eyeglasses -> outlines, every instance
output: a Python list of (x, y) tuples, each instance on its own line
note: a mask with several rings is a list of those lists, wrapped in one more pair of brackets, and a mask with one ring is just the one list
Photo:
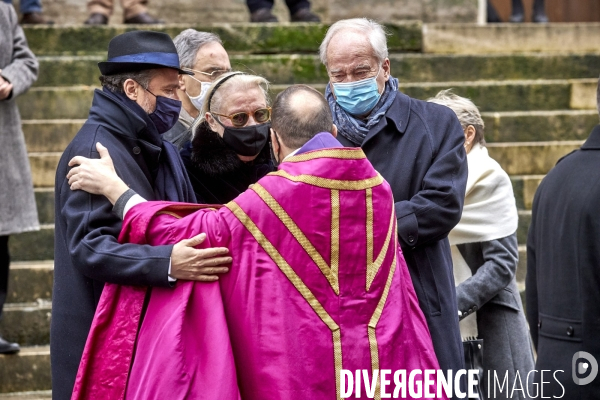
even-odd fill
[[(242, 127), (246, 125), (249, 119), (250, 114), (246, 112), (240, 112), (229, 115), (219, 114), (215, 112), (211, 112), (211, 114), (227, 118), (229, 119), (234, 127)], [(252, 113), (251, 113), (254, 119), (257, 123), (265, 123), (269, 121), (271, 117), (271, 107), (257, 109)]]
[(210, 72), (205, 72), (196, 70), (189, 68), (180, 68), (183, 70), (201, 74), (208, 76), (211, 81), (213, 81), (224, 73), (231, 72), (231, 69), (227, 69), (215, 70), (209, 73)]

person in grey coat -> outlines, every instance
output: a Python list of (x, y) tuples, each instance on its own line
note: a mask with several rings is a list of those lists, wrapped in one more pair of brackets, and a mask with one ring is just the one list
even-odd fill
[[(428, 101), (449, 107), (456, 113), (465, 133), (465, 145), (469, 170), (463, 211), (460, 221), (449, 234), (456, 287), (458, 313), (460, 320), (459, 325), (463, 341), (475, 338), (483, 339), (483, 375), (481, 385), (484, 396), (499, 399), (526, 399), (533, 395), (527, 383), (528, 373), (534, 369), (534, 359), (527, 325), (515, 277), (518, 261), (518, 247), (516, 233), (518, 222), (518, 215), (512, 187), (509, 177), (499, 164), (488, 155), (484, 138), (484, 123), (476, 106), (468, 99), (455, 95), (449, 90), (444, 90)], [(494, 383), (496, 378), (500, 383), (507, 377), (508, 384), (502, 388)]]
[[(38, 218), (35, 201), (31, 174), (16, 98), (28, 90), (38, 76), (38, 61), (29, 48), (23, 31), (19, 25), (16, 13), (12, 5), (0, 2), (0, 148), (3, 152), (0, 161), (0, 318), (7, 293), (9, 263), (8, 240), (10, 235), (39, 229)], [(14, 353), (19, 351), (19, 344), (7, 342), (0, 336), (0, 353)]]

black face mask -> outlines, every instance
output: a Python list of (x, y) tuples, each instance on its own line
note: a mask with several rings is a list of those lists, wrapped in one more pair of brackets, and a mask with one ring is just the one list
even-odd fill
[(269, 131), (271, 126), (270, 122), (261, 124), (237, 128), (225, 126), (216, 118), (214, 119), (224, 128), (223, 141), (239, 155), (246, 156), (257, 156), (266, 144), (268, 139)]

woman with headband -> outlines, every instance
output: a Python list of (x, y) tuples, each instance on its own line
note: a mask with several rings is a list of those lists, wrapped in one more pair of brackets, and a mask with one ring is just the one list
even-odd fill
[(214, 204), (223, 204), (229, 202), (268, 173), (275, 169), (269, 157), (268, 141), (271, 115), (267, 91), (269, 83), (264, 78), (239, 72), (231, 72), (221, 76), (210, 87), (199, 118), (192, 127), (194, 134), (192, 141), (187, 143), (182, 150), (181, 154), (196, 195), (197, 203)]

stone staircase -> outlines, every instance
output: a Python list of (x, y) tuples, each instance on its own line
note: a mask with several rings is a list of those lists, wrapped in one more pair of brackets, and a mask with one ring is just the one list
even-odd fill
[[(526, 235), (531, 217), (531, 203), (539, 182), (561, 156), (579, 147), (598, 120), (595, 97), (597, 79), (600, 69), (600, 47), (595, 40), (600, 32), (600, 24), (536, 26), (532, 25), (484, 27), (472, 25), (427, 25), (408, 21), (388, 25), (392, 74), (400, 80), (402, 90), (410, 96), (425, 99), (446, 88), (453, 88), (457, 94), (471, 98), (481, 109), (486, 125), (486, 138), (490, 153), (511, 176), (519, 209), (520, 219), (518, 234), (521, 258), (518, 273), (519, 288), (524, 292)], [(21, 343), (24, 347), (18, 355), (0, 356), (0, 399), (34, 399), (50, 397), (49, 330), (53, 268), (54, 178), (56, 166), (62, 152), (87, 117), (93, 90), (98, 84), (97, 62), (105, 59), (108, 41), (115, 35), (134, 28), (113, 25), (95, 28), (75, 26), (25, 28), (31, 48), (40, 59), (40, 76), (35, 86), (18, 100), (32, 169), (38, 210), (42, 227), (40, 231), (11, 237), (12, 263), (8, 302), (0, 330), (7, 339)], [(323, 91), (328, 78), (315, 53), (326, 29), (324, 25), (298, 24), (233, 25), (224, 24), (196, 29), (213, 31), (221, 35), (230, 54), (233, 68), (263, 75), (271, 81), (273, 95), (293, 83), (308, 83)], [(156, 28), (174, 36), (189, 25), (168, 25)], [(518, 52), (519, 36), (527, 52)], [(560, 45), (563, 37), (569, 38), (569, 46)]]

